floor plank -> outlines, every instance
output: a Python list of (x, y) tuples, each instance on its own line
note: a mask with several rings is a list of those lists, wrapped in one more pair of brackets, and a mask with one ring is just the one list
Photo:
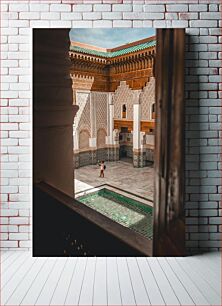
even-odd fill
[(150, 266), (151, 269), (155, 279), (158, 284), (159, 287), (166, 304), (167, 305), (178, 305), (180, 304), (175, 292), (165, 275), (160, 266), (156, 258), (148, 258), (147, 261)]
[(108, 259), (107, 257), (107, 293), (108, 305), (122, 305), (120, 290), (120, 285), (118, 276), (117, 263), (117, 258), (113, 257), (109, 257)]
[(36, 305), (50, 305), (51, 300), (58, 282), (62, 274), (67, 258), (57, 258), (54, 267), (51, 272), (47, 281), (44, 285), (43, 289), (42, 289), (40, 294), (35, 304)]
[(210, 254), (179, 258), (148, 258), (144, 257), (114, 258), (93, 257), (89, 258), (35, 258), (28, 252), (8, 252), (10, 256), (4, 255), (2, 266), (2, 278), (1, 305), (90, 305), (212, 305), (221, 305), (220, 276), (220, 253)]
[[(25, 276), (33, 266), (34, 265), (37, 258), (34, 259), (30, 257), (27, 260), (17, 271), (17, 273), (13, 275), (13, 276), (10, 280), (3, 288), (1, 292), (1, 303), (4, 305), (16, 289), (19, 284), (22, 283), (25, 277)], [(23, 293), (24, 295), (24, 292)]]
[(187, 291), (196, 305), (209, 305), (209, 303), (207, 300), (200, 291), (196, 285), (189, 276), (188, 276), (177, 262), (175, 259), (176, 258), (168, 257), (167, 260), (175, 274), (178, 275), (179, 278), (185, 287)]
[(119, 276), (120, 288), (121, 295), (122, 305), (136, 305), (136, 302), (134, 293), (132, 285), (128, 268), (126, 261), (126, 258), (119, 257), (121, 258), (117, 258), (118, 276)]
[(6, 303), (6, 305), (20, 305), (20, 304), (22, 301), (27, 292), (34, 281), (39, 272), (42, 268), (46, 262), (46, 258), (37, 258), (36, 262), (35, 263), (28, 272), (16, 288), (12, 294), (9, 298)]
[(140, 273), (136, 260), (136, 258), (132, 257), (128, 258), (127, 259), (127, 263), (130, 275), (132, 286), (134, 290), (135, 298), (137, 306), (138, 305), (150, 305), (150, 300), (149, 300), (145, 285)]
[(219, 264), (218, 268), (217, 273), (214, 273), (210, 267), (209, 265), (204, 264), (204, 262), (200, 260), (193, 256), (194, 257), (187, 258), (187, 260), (192, 268), (193, 269), (197, 272), (200, 273), (201, 277), (207, 281), (209, 285), (215, 289), (218, 294), (222, 293), (221, 292), (221, 269)]
[(15, 264), (16, 264), (16, 260), (23, 255), (22, 252), (14, 252), (13, 256), (11, 256), (8, 258), (7, 259), (4, 263), (5, 264), (1, 266), (1, 273), (5, 273), (9, 267)]
[(79, 301), (78, 305), (92, 305), (93, 303), (93, 290), (94, 286), (95, 270), (96, 258), (94, 257), (89, 257), (87, 263), (85, 273), (82, 285)]
[(16, 262), (15, 262), (7, 269), (5, 273), (3, 272), (1, 272), (1, 290), (2, 290), (4, 286), (8, 283), (15, 274), (19, 272), (17, 271), (22, 268), (25, 262), (29, 257), (29, 256), (26, 252), (25, 254), (21, 254), (23, 255), (19, 257)]
[(215, 305), (219, 305), (221, 301), (220, 298), (220, 297), (217, 293), (214, 288), (213, 288), (202, 278), (200, 273), (199, 272), (197, 273), (193, 267), (191, 268), (187, 261), (186, 261), (182, 258), (178, 258), (180, 259), (176, 259), (176, 260), (183, 270), (188, 274), (189, 274), (193, 281), (196, 285), (200, 291), (209, 303), (210, 304)]
[(106, 258), (102, 257), (100, 257), (96, 259), (95, 278), (94, 284), (93, 299), (93, 305), (107, 305), (107, 279)]
[(88, 258), (80, 257), (81, 258), (77, 258), (77, 262), (76, 265), (68, 290), (65, 302), (64, 304), (67, 305), (78, 305), (79, 299), (83, 281), (84, 276), (86, 268), (86, 263), (87, 265)]
[(182, 284), (180, 280), (174, 272), (164, 257), (157, 259), (161, 268), (172, 287), (177, 297), (177, 298), (181, 304), (182, 305), (195, 305), (195, 304), (191, 297)]
[(42, 268), (39, 272), (34, 281), (30, 287), (28, 291), (22, 300), (21, 305), (35, 305), (36, 301), (37, 301), (38, 297), (42, 290), (44, 285), (46, 282), (56, 262), (54, 258), (46, 258), (46, 260), (43, 267)]
[(64, 305), (67, 294), (74, 271), (76, 266), (77, 258), (68, 258), (63, 272), (60, 278), (56, 288), (53, 295), (50, 305)]
[(139, 267), (141, 275), (143, 279), (149, 298), (151, 305), (165, 305), (165, 301), (164, 300), (161, 292), (157, 282), (156, 281), (148, 263), (145, 257), (140, 257), (142, 258), (137, 258), (138, 267)]

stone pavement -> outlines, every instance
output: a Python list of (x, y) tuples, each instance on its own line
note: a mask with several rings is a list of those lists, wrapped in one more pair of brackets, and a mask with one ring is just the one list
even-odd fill
[(128, 162), (120, 161), (115, 162), (106, 162), (105, 178), (99, 178), (100, 167), (96, 165), (85, 166), (75, 170), (75, 192), (77, 193), (84, 190), (104, 184), (109, 184), (115, 187), (120, 188), (125, 191), (127, 191), (148, 199), (153, 200), (154, 184), (154, 171), (153, 166), (146, 167), (142, 168), (134, 168), (132, 164)]

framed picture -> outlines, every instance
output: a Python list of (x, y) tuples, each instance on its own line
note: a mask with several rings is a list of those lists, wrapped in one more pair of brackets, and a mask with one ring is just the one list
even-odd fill
[(184, 46), (185, 35), (184, 29), (131, 29), (33, 29), (33, 90), (34, 139), (33, 256), (185, 256), (184, 193)]

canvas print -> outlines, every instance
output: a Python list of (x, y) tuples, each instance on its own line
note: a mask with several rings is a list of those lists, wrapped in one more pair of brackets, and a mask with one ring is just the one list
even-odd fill
[[(156, 140), (158, 144), (171, 144), (163, 134), (171, 129), (162, 127), (163, 133), (156, 139), (156, 124), (158, 117), (156, 102), (156, 81), (155, 68), (163, 62), (156, 59), (157, 36), (154, 28), (117, 28), (115, 29), (72, 29), (64, 33), (63, 29), (45, 30), (34, 30), (34, 79), (34, 181), (38, 183), (38, 188), (34, 190), (34, 226), (33, 246), (35, 255), (86, 256), (151, 256), (153, 251), (154, 221), (154, 182), (155, 174), (154, 163), (156, 159), (159, 166), (163, 159), (156, 158)], [(175, 209), (170, 203), (169, 208), (163, 208), (161, 213), (167, 221), (173, 220)], [(40, 206), (51, 216), (50, 223), (41, 218)], [(159, 41), (172, 43), (171, 31), (166, 38)], [(49, 49), (55, 56), (45, 56)], [(43, 142), (45, 147), (44, 153), (40, 149)], [(166, 82), (171, 83), (172, 72)], [(164, 71), (168, 64), (157, 71)], [(168, 56), (174, 56), (174, 52), (168, 52)], [(169, 189), (173, 200), (173, 189)], [(160, 122), (164, 122), (163, 113), (161, 118)], [(178, 134), (179, 128), (173, 129)], [(159, 212), (158, 205), (155, 211)], [(167, 56), (162, 58), (167, 61)], [(162, 199), (157, 204), (163, 203)], [(166, 163), (160, 167), (166, 167)], [(165, 90), (161, 84), (161, 89)]]

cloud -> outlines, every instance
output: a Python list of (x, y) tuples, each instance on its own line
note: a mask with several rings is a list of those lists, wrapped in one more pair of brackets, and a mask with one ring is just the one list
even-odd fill
[(85, 29), (71, 29), (70, 34), (70, 39), (76, 41), (85, 43), (101, 47), (108, 48), (112, 48), (124, 44), (138, 40), (155, 35), (155, 29), (151, 28), (126, 28), (92, 29)]

